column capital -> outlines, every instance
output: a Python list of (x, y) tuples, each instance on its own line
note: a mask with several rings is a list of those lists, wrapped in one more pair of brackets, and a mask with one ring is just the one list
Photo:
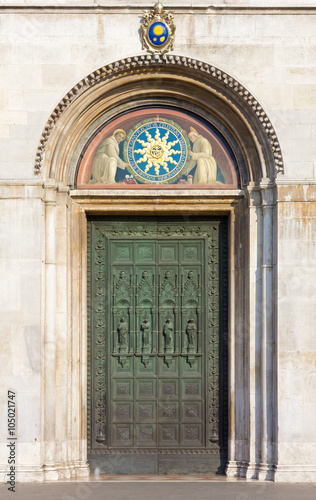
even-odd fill
[(262, 202), (261, 195), (261, 190), (259, 185), (257, 185), (250, 183), (247, 187), (247, 197), (249, 202), (249, 206), (250, 208), (255, 207), (260, 207)]
[(270, 206), (274, 205), (276, 197), (276, 189), (275, 184), (270, 181), (271, 182), (266, 182), (262, 181), (260, 185), (261, 194), (262, 198), (262, 206)]
[(42, 198), (45, 204), (56, 204), (57, 194), (58, 185), (54, 179), (47, 179), (43, 184), (43, 196)]

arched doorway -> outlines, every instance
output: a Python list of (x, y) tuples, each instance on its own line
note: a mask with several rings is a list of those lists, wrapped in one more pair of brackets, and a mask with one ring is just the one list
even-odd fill
[[(44, 180), (46, 228), (55, 227), (46, 233), (48, 247), (56, 247), (56, 237), (64, 242), (62, 258), (52, 270), (50, 254), (46, 261), (46, 301), (55, 294), (59, 279), (67, 273), (66, 285), (67, 293), (63, 298), (63, 306), (67, 311), (69, 320), (67, 325), (68, 351), (69, 398), (67, 406), (68, 425), (66, 438), (71, 452), (68, 466), (87, 474), (87, 379), (87, 299), (87, 220), (97, 220), (96, 216), (111, 218), (120, 216), (123, 224), (126, 216), (186, 217), (191, 225), (190, 217), (213, 221), (225, 215), (228, 221), (229, 242), (228, 267), (228, 367), (228, 445), (226, 465), (226, 474), (273, 478), (276, 459), (274, 443), (278, 440), (275, 413), (275, 335), (273, 287), (275, 280), (273, 261), (275, 250), (273, 231), (275, 216), (273, 205), (274, 187), (273, 182), (277, 172), (282, 170), (282, 159), (277, 139), (269, 119), (252, 95), (232, 78), (207, 64), (179, 56), (155, 56), (130, 58), (104, 67), (90, 75), (69, 92), (53, 113), (44, 132), (38, 154), (36, 168), (41, 169)], [(238, 175), (238, 183), (230, 189), (209, 187), (191, 189), (155, 188), (126, 190), (115, 187), (98, 189), (77, 185), (78, 168), (87, 146), (100, 131), (100, 127), (121, 115), (157, 105), (187, 112), (213, 127), (224, 137), (233, 155)], [(58, 312), (47, 309), (44, 339), (53, 337), (51, 320)], [(47, 433), (45, 466), (55, 468), (52, 464), (50, 442), (55, 440)], [(47, 356), (44, 370), (63, 369), (53, 360)], [(117, 358), (124, 358), (117, 345)], [(57, 397), (56, 408), (64, 403)], [(190, 354), (186, 338), (186, 358)], [(175, 402), (179, 407), (185, 401), (180, 399)], [(51, 402), (44, 400), (44, 406), (51, 407)], [(165, 358), (170, 354), (164, 350), (161, 357)], [(112, 282), (118, 284), (116, 273)]]

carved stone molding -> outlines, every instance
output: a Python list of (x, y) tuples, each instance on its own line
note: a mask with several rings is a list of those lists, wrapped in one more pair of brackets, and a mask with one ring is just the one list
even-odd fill
[[(128, 9), (125, 4), (117, 4), (116, 0), (106, 2), (106, 6), (92, 0), (83, 2), (79, 0), (76, 2), (69, 1), (62, 4), (54, 4), (51, 2), (46, 5), (39, 2), (29, 0), (27, 4), (20, 4), (22, 2), (13, 0), (4, 5), (0, 5), (0, 11), (14, 11), (20, 13), (32, 11), (51, 13), (112, 13), (126, 13), (126, 11), (136, 13), (142, 13), (145, 6), (138, 3), (128, 5)], [(242, 5), (237, 1), (233, 4), (226, 4), (210, 5), (210, 1), (204, 5), (202, 4), (194, 5), (192, 1), (189, 8), (192, 13), (202, 14), (219, 13), (223, 15), (260, 15), (263, 13), (267, 15), (314, 14), (316, 10), (314, 5), (309, 5), (283, 5), (278, 2), (277, 5), (271, 5), (267, 6), (263, 0), (260, 6), (256, 1), (254, 5)], [(173, 3), (172, 8), (175, 12), (180, 14), (187, 13), (188, 7), (179, 1), (177, 4)]]
[(56, 107), (48, 120), (41, 137), (36, 155), (34, 169), (35, 174), (40, 174), (47, 144), (54, 127), (61, 116), (77, 98), (89, 89), (103, 81), (109, 80), (127, 74), (139, 74), (149, 73), (153, 68), (162, 69), (173, 68), (172, 72), (181, 75), (194, 71), (196, 80), (199, 80), (198, 75), (205, 81), (205, 75), (209, 75), (208, 83), (211, 87), (213, 82), (217, 83), (216, 88), (220, 87), (220, 92), (232, 102), (237, 102), (251, 112), (258, 125), (262, 128), (269, 144), (274, 161), (275, 173), (284, 173), (284, 165), (280, 145), (275, 131), (265, 111), (256, 99), (247, 89), (231, 76), (219, 69), (207, 63), (183, 56), (168, 54), (146, 54), (127, 58), (108, 64), (93, 72), (83, 79), (69, 91)]

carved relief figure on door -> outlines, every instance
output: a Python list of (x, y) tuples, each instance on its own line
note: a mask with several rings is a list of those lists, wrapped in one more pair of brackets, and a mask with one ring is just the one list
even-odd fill
[(196, 339), (197, 327), (193, 319), (189, 319), (186, 329), (186, 331), (188, 342), (188, 351), (191, 352), (195, 352), (196, 350)]
[(117, 329), (118, 333), (118, 341), (120, 349), (120, 352), (126, 352), (128, 348), (128, 325), (125, 316), (121, 316), (120, 322)]
[(165, 343), (165, 352), (170, 353), (174, 352), (174, 327), (171, 318), (168, 318), (165, 323), (164, 325), (163, 332)]
[(150, 340), (150, 332), (151, 326), (148, 318), (145, 318), (141, 325), (142, 339), (142, 351), (145, 352), (149, 352), (151, 351)]

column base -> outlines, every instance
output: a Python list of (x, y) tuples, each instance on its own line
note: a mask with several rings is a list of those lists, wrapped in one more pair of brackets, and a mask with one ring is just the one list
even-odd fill
[(246, 478), (246, 472), (249, 466), (248, 462), (238, 461), (228, 461), (225, 471), (226, 476), (231, 477), (239, 477)]
[(76, 478), (84, 478), (89, 477), (90, 473), (89, 465), (88, 465), (87, 461), (79, 461), (72, 464), (65, 466), (60, 465), (52, 466), (44, 466), (45, 481), (56, 481), (65, 479)]
[(237, 477), (249, 479), (254, 479), (262, 481), (274, 481), (275, 470), (275, 466), (273, 465), (257, 463), (253, 464), (252, 463), (244, 462), (229, 461), (226, 467), (225, 473), (227, 477)]
[(274, 481), (275, 468), (274, 465), (271, 465), (263, 463), (256, 463), (254, 464), (249, 464), (248, 467), (246, 474), (246, 478), (249, 479), (256, 479), (262, 481)]
[(225, 470), (225, 475), (228, 477), (238, 477), (238, 463), (235, 461), (228, 461)]

